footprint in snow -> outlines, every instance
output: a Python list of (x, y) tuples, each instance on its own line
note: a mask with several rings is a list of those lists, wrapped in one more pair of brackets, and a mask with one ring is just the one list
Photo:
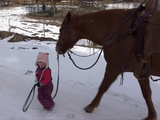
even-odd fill
[(33, 71), (27, 70), (27, 73), (26, 71), (24, 75), (27, 75), (33, 73)]

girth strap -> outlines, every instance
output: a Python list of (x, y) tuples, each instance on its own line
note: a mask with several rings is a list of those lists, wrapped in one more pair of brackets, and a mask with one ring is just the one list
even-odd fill
[(144, 48), (143, 44), (144, 46), (144, 39), (146, 32), (146, 30), (148, 23), (149, 22), (143, 21), (142, 20), (141, 24), (139, 24), (137, 31), (137, 37), (135, 43), (135, 53), (137, 57), (137, 62), (139, 57), (143, 57), (144, 53), (143, 46)]

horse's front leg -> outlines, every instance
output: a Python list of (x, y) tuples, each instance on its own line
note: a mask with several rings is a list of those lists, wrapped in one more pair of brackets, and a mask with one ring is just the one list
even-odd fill
[(112, 83), (116, 80), (117, 76), (120, 74), (120, 70), (119, 70), (113, 66), (114, 65), (108, 63), (106, 69), (104, 77), (99, 89), (97, 94), (96, 96), (90, 104), (86, 107), (85, 106), (85, 111), (90, 113), (94, 111), (95, 107), (99, 107), (98, 106), (103, 95), (108, 89)]
[(143, 96), (146, 102), (148, 109), (148, 117), (143, 120), (157, 120), (157, 114), (154, 107), (152, 100), (151, 95), (152, 94), (150, 86), (149, 79), (145, 79), (143, 80), (138, 80), (142, 91)]

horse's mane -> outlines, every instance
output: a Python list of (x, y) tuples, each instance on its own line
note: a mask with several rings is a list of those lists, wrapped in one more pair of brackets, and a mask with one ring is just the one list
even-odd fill
[[(86, 18), (84, 17), (89, 16), (93, 16), (98, 15), (96, 16), (104, 15), (105, 17), (105, 13), (110, 13), (110, 14), (114, 13), (115, 15), (118, 14), (121, 14), (122, 12), (129, 11), (133, 11), (137, 8), (133, 8), (131, 9), (115, 9), (105, 10), (93, 12), (86, 13), (82, 14), (78, 13), (74, 13), (73, 16), (78, 16)], [(116, 14), (115, 14), (115, 13), (116, 13)]]

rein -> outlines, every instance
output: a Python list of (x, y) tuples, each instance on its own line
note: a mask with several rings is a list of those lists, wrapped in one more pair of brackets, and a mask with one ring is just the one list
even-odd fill
[(79, 57), (89, 57), (96, 54), (97, 53), (101, 50), (101, 49), (97, 51), (92, 54), (84, 56), (83, 55), (79, 55), (74, 52), (70, 50), (68, 51), (71, 53)]
[[(89, 57), (93, 55), (94, 55), (100, 51), (101, 51), (102, 48), (99, 48), (101, 49), (97, 51), (92, 54), (84, 56), (83, 55), (79, 55), (74, 52), (70, 50), (68, 50), (69, 52), (77, 56), (82, 57)], [(124, 36), (123, 35), (119, 35), (118, 38), (113, 39), (107, 42), (107, 46), (108, 45), (116, 41), (124, 38)]]
[[(103, 48), (101, 48), (101, 49), (94, 53), (90, 55), (85, 56), (79, 55), (70, 50), (67, 52), (67, 53), (69, 57), (69, 58), (75, 66), (79, 69), (83, 70), (87, 70), (93, 67), (94, 66), (95, 66), (99, 59), (103, 50)], [(76, 64), (72, 58), (70, 53), (71, 53), (77, 56), (82, 57), (89, 57), (96, 54), (96, 53), (100, 52), (97, 59), (90, 67), (84, 68), (80, 67)], [(108, 45), (114, 42), (123, 38), (125, 36), (121, 36), (115, 39), (111, 39), (113, 40), (108, 41), (107, 45)]]
[(160, 79), (153, 79), (153, 77), (151, 75), (150, 78), (153, 82), (156, 82), (160, 80)]
[[(26, 112), (28, 109), (32, 101), (32, 102), (35, 94), (36, 84), (34, 84), (23, 106), (23, 108), (22, 108), (23, 112)], [(56, 91), (52, 99), (54, 99), (56, 96), (58, 92), (58, 89), (59, 89), (59, 55), (57, 54), (57, 62), (58, 62), (58, 76), (57, 76), (57, 87), (56, 87)], [(30, 99), (32, 93), (32, 98), (31, 99), (30, 102), (29, 102), (29, 99)], [(29, 103), (28, 102), (29, 102)]]
[(67, 52), (69, 57), (69, 58), (76, 67), (82, 70), (87, 70), (93, 67), (98, 61), (101, 55), (102, 51), (102, 50), (101, 48), (100, 54), (99, 54), (97, 59), (90, 67), (84, 68), (77, 66), (73, 59), (72, 58), (69, 52)]

